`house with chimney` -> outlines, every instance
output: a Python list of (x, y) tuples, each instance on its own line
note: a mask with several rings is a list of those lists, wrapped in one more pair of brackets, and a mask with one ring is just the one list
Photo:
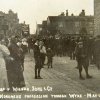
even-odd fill
[(86, 15), (85, 14), (85, 10), (81, 10), (83, 11), (78, 15), (80, 16), (74, 16), (74, 14), (71, 14), (69, 17), (68, 12), (68, 10), (66, 10), (66, 16), (64, 13), (60, 13), (62, 14), (58, 16), (48, 16), (47, 20), (47, 24), (48, 30), (52, 35), (59, 34), (63, 34), (61, 35), (66, 34), (66, 35), (69, 34), (73, 35), (76, 34), (74, 35), (82, 34), (86, 34), (93, 35), (94, 33), (94, 16)]
[(41, 35), (46, 36), (54, 36), (58, 35), (60, 36), (75, 35), (81, 35), (79, 34), (86, 35), (94, 35), (94, 16), (88, 15), (85, 14), (85, 10), (82, 10), (80, 14), (76, 16), (72, 13), (70, 16), (67, 9), (65, 15), (63, 11), (60, 15), (56, 16), (48, 16), (46, 21), (43, 21), (41, 25), (42, 26), (41, 29)]

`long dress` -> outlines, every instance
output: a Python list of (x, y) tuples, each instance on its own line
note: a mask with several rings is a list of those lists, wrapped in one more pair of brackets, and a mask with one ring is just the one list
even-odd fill
[(0, 44), (0, 88), (5, 88), (5, 89), (9, 88), (7, 76), (6, 64), (4, 59), (4, 55), (10, 55), (10, 53), (7, 47), (3, 45)]
[(10, 66), (12, 67), (8, 69), (10, 70), (8, 74), (10, 80), (8, 81), (11, 81), (11, 86), (9, 87), (16, 87), (20, 88), (25, 86), (25, 83), (23, 74), (23, 70), (21, 66), (21, 57), (19, 56), (21, 56), (19, 48), (17, 44), (13, 42), (9, 45), (8, 49), (9, 47), (10, 55), (14, 60), (12, 61)]

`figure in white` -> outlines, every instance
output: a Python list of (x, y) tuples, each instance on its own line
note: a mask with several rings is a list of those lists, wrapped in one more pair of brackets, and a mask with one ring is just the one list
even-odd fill
[(3, 40), (1, 41), (0, 42), (0, 88), (5, 88), (5, 89), (9, 88), (9, 86), (7, 76), (7, 72), (6, 68), (5, 57), (9, 56), (10, 54), (9, 50), (8, 49), (5, 45), (5, 41)]

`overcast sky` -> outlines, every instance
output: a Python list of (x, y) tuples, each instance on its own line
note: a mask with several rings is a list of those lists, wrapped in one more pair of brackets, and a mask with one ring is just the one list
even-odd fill
[(92, 15), (94, 14), (93, 5), (93, 0), (0, 0), (0, 10), (4, 12), (8, 12), (10, 8), (11, 9), (13, 10), (13, 11), (18, 13), (18, 15), (20, 22), (24, 22), (24, 19), (28, 25), (29, 24), (30, 24), (31, 32), (32, 34), (35, 31), (36, 27), (36, 23), (41, 23), (42, 21), (47, 19), (47, 16), (59, 15), (61, 12), (65, 12), (68, 8), (69, 12), (69, 14), (74, 13), (76, 15), (77, 15), (82, 11), (80, 10), (85, 9), (87, 15)]

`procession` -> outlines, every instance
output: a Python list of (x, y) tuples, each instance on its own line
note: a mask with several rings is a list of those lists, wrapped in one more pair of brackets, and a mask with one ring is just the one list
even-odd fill
[(70, 100), (74, 99), (79, 100), (99, 100), (100, 96), (100, 84), (99, 86), (100, 80), (100, 4), (99, 0), (93, 0), (89, 1), (85, 0), (79, 0), (75, 1), (71, 0), (70, 1), (66, 0), (60, 1), (62, 0), (54, 0), (52, 1), (48, 0), (40, 1), (34, 0), (24, 1), (16, 0), (7, 2), (6, 0), (0, 2), (0, 18), (0, 100), (30, 100), (60, 100)]
[[(7, 39), (2, 39), (0, 43), (1, 59), (1, 73), (0, 71), (1, 77), (0, 82), (1, 82), (0, 86), (5, 88), (9, 87), (12, 91), (12, 87), (17, 87), (22, 88), (20, 87), (25, 87), (25, 82), (23, 74), (24, 70), (24, 63), (25, 55), (27, 55), (31, 52), (33, 54), (32, 58), (33, 57), (35, 61), (35, 65), (33, 70), (35, 70), (34, 73), (34, 79), (43, 79), (45, 78), (41, 77), (41, 69), (46, 67), (43, 66), (47, 66), (48, 69), (54, 67), (53, 64), (53, 57), (60, 57), (60, 58), (64, 57), (68, 57), (71, 59), (69, 60), (74, 60), (77, 62), (77, 66), (75, 66), (79, 71), (79, 79), (83, 80), (85, 79), (82, 75), (82, 69), (84, 68), (86, 74), (86, 78), (89, 79), (93, 76), (89, 75), (89, 71), (88, 68), (91, 64), (94, 65), (99, 71), (100, 67), (100, 63), (99, 61), (100, 57), (99, 52), (100, 52), (99, 48), (100, 42), (100, 36), (95, 37), (97, 38), (84, 36), (80, 37), (77, 37), (79, 38), (75, 40), (74, 38), (66, 38), (65, 40), (70, 43), (67, 45), (67, 49), (66, 51), (64, 47), (66, 46), (64, 42), (60, 42), (60, 44), (56, 45), (56, 43), (59, 43), (55, 41), (63, 41), (63, 39), (41, 39), (37, 38), (33, 41), (32, 38), (25, 38), (21, 39), (17, 36), (13, 36), (10, 38), (9, 39), (6, 43)], [(31, 39), (32, 40), (31, 42), (27, 42)], [(56, 46), (56, 49), (52, 48)], [(29, 46), (30, 44), (31, 46), (31, 47)], [(59, 47), (60, 45), (60, 49)], [(53, 42), (55, 43), (52, 43)], [(77, 72), (78, 74), (78, 71)]]

